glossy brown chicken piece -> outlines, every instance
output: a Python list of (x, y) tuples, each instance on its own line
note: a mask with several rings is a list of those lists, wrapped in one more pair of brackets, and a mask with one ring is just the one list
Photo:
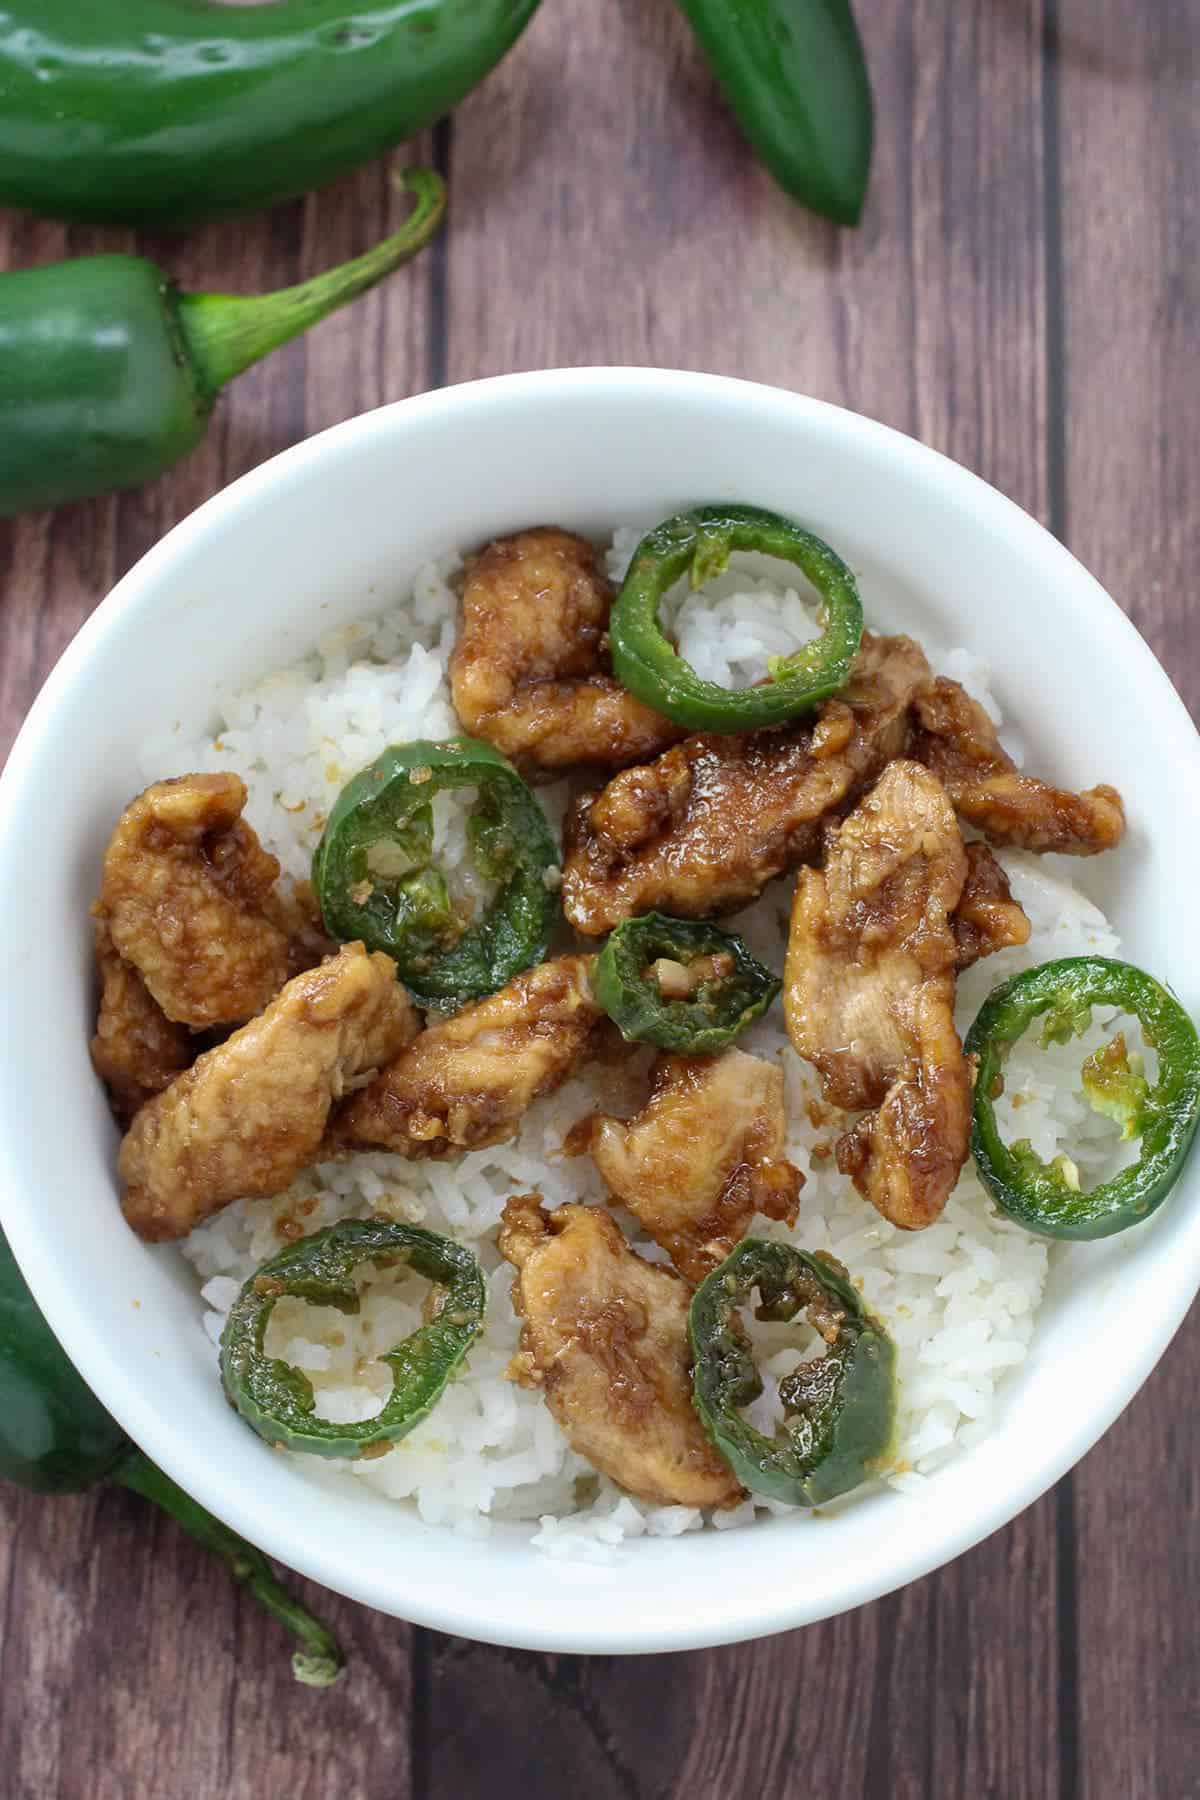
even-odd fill
[(106, 924), (115, 951), (140, 974), (152, 996), (169, 1019), (196, 1029), (240, 1023), (254, 1016), (275, 996), (292, 971), (287, 934), (269, 915), (279, 865), (240, 816), (246, 801), (246, 786), (236, 774), (192, 774), (152, 784), (125, 809), (112, 835), (104, 859), (101, 892), (93, 911)]
[(1019, 772), (999, 742), (993, 721), (957, 682), (939, 677), (916, 697), (910, 754), (937, 774), (959, 815), (997, 844), (1037, 851), (1089, 856), (1115, 847), (1123, 836), (1125, 824), (1122, 800), (1116, 789), (1103, 785), (1075, 794)]
[(953, 1019), (958, 944), (949, 923), (967, 880), (967, 858), (952, 807), (938, 780), (920, 765), (903, 759), (891, 763), (873, 789), (830, 835), (824, 867), (800, 871), (793, 908), (785, 972), (785, 1010), (789, 1033), (798, 1053), (817, 1067), (825, 1099), (847, 1110), (872, 1109), (837, 1144), (838, 1166), (886, 1218), (912, 1230), (938, 1217), (966, 1159), (970, 1124), (970, 1077)]
[(330, 1109), (356, 1079), (390, 1060), (419, 1030), (419, 1020), (389, 958), (354, 942), (319, 967), (292, 978), (262, 1014), (203, 1056), (138, 1113), (122, 1144), (118, 1168), (126, 1187), (122, 1208), (130, 1225), (146, 1239), (177, 1238), (235, 1198), (272, 1196), (283, 1191), (322, 1148)]
[(849, 802), (905, 746), (910, 696), (930, 678), (921, 648), (906, 637), (875, 637), (865, 634), (851, 681), (838, 699), (824, 703), (813, 720), (783, 731), (693, 736), (647, 765), (617, 775), (601, 793), (582, 796), (567, 819), (563, 886), (564, 909), (571, 924), (585, 935), (599, 935), (635, 914), (657, 909), (675, 916), (698, 917), (730, 911), (754, 898), (771, 878), (818, 852), (823, 816)]
[(671, 1270), (647, 1263), (630, 1248), (613, 1219), (600, 1208), (569, 1204), (545, 1214), (536, 1194), (513, 1197), (505, 1207), (498, 1247), (517, 1270), (512, 1302), (522, 1320), (521, 1347), (509, 1373), (524, 1386), (538, 1387), (573, 1448), (632, 1494), (657, 1503), (702, 1507), (732, 1505), (742, 1492), (731, 1471), (707, 1442), (692, 1404), (687, 1319), (691, 1291)]
[(340, 1148), (380, 1147), (411, 1158), (448, 1157), (513, 1137), (528, 1106), (562, 1084), (585, 1056), (593, 1030), (603, 1015), (592, 995), (589, 978), (594, 956), (563, 956), (523, 972), (496, 993), (426, 1030), (341, 1111), (332, 1133)]
[(958, 904), (949, 921), (958, 947), (957, 966), (960, 972), (984, 957), (1005, 948), (1024, 945), (1032, 932), (1030, 922), (1019, 903), (1013, 898), (1007, 876), (987, 845), (980, 842), (965, 844), (967, 874)]
[(450, 668), (453, 702), (463, 728), (526, 767), (554, 770), (582, 762), (618, 768), (653, 755), (683, 734), (624, 690), (606, 671), (605, 636), (613, 596), (591, 543), (554, 527), (540, 527), (495, 540), (469, 564), (462, 600), (462, 621)]
[(113, 1110), (122, 1127), (127, 1125), (144, 1102), (167, 1087), (192, 1061), (194, 1045), (188, 1029), (168, 1019), (135, 969), (114, 951), (106, 921), (96, 920), (95, 947), (101, 989), (96, 1028), (90, 1047), (93, 1065), (106, 1086)]
[(633, 1213), (690, 1284), (696, 1285), (733, 1250), (756, 1213), (792, 1224), (796, 1220), (803, 1174), (785, 1158), (786, 1124), (782, 1073), (778, 1067), (733, 1048), (716, 1057), (659, 1056), (654, 1066), (652, 1092), (643, 1110), (628, 1122), (599, 1114), (591, 1121), (590, 1148), (595, 1164), (614, 1197)]

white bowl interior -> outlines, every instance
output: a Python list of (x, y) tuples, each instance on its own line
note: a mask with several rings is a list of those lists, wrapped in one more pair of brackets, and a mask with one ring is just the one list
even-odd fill
[(869, 622), (912, 631), (934, 649), (966, 644), (990, 663), (999, 699), (1029, 741), (1031, 766), (1073, 786), (1111, 779), (1125, 793), (1132, 829), (1119, 854), (1074, 871), (1116, 921), (1128, 956), (1168, 979), (1192, 1013), (1200, 1012), (1200, 955), (1182, 909), (1200, 885), (1200, 839), (1182, 828), (1200, 772), (1200, 745), (1183, 708), (1146, 646), (1091, 578), (1037, 525), (974, 477), (892, 431), (798, 396), (714, 378), (631, 370), (552, 373), (484, 382), (402, 403), (342, 426), (269, 463), (202, 508), (125, 578), (71, 646), (34, 709), (0, 786), (0, 890), (5, 896), (7, 960), (0, 1097), (0, 1211), (17, 1255), (51, 1323), (101, 1398), (144, 1449), (210, 1508), (272, 1554), (334, 1588), (405, 1618), (497, 1642), (564, 1650), (630, 1651), (714, 1644), (814, 1620), (880, 1594), (942, 1562), (1011, 1517), (1086, 1451), (1147, 1375), (1194, 1294), (1200, 1272), (1200, 1165), (1194, 1163), (1167, 1208), (1144, 1228), (1062, 1257), (1027, 1362), (1007, 1384), (994, 1435), (936, 1476), (920, 1497), (870, 1492), (825, 1518), (777, 1521), (744, 1531), (635, 1542), (607, 1567), (548, 1560), (513, 1526), (477, 1542), (434, 1529), (344, 1478), (310, 1477), (260, 1443), (223, 1402), (196, 1284), (175, 1250), (146, 1248), (117, 1214), (113, 1128), (87, 1056), (92, 1000), (87, 912), (107, 831), (139, 781), (141, 741), (177, 724), (190, 733), (210, 718), (214, 682), (248, 681), (301, 655), (320, 632), (389, 603), (429, 555), (544, 519), (600, 535), (704, 499), (750, 500), (795, 516), (829, 538), (859, 571)]

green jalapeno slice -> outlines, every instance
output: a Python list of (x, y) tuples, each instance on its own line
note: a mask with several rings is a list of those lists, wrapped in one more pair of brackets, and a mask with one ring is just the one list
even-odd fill
[[(664, 521), (640, 541), (610, 616), (609, 631), (614, 673), (626, 688), (645, 703), (683, 727), (703, 732), (743, 732), (782, 723), (806, 712), (844, 686), (862, 637), (863, 619), (855, 576), (841, 558), (817, 536), (780, 515), (749, 505), (717, 504), (696, 507)], [(729, 690), (700, 677), (677, 653), (663, 633), (659, 618), (660, 603), (676, 581), (688, 572), (693, 590), (724, 570), (734, 550), (754, 550), (787, 560), (797, 566), (822, 596), (826, 621), (821, 635), (788, 656), (769, 659), (769, 681), (743, 690)]]
[[(747, 1237), (698, 1288), (690, 1306), (689, 1331), (693, 1361), (693, 1401), (706, 1433), (743, 1485), (752, 1492), (795, 1505), (814, 1507), (847, 1492), (871, 1477), (885, 1460), (893, 1440), (895, 1412), (894, 1347), (883, 1327), (867, 1312), (841, 1265), (826, 1255), (812, 1255), (785, 1244)], [(789, 1320), (802, 1308), (827, 1345), (825, 1356), (803, 1362), (779, 1386), (785, 1415), (779, 1433), (770, 1439), (746, 1422), (738, 1411), (759, 1396), (763, 1385), (735, 1313), (757, 1287), (760, 1297), (759, 1318)]]
[[(419, 740), (389, 748), (345, 786), (332, 810), (313, 860), (313, 883), (327, 931), (344, 943), (358, 940), (395, 958), (400, 978), (422, 1005), (445, 1007), (484, 997), (544, 957), (558, 911), (558, 851), (538, 801), (510, 764), (488, 745), (464, 737), (444, 742)], [(495, 897), (476, 923), (468, 925), (454, 905), (446, 880), (433, 861), (433, 797), (442, 790), (473, 786), (478, 795), (466, 829), (475, 867), (485, 879), (500, 883)]]
[[(426, 1229), (382, 1219), (350, 1219), (295, 1242), (265, 1263), (245, 1285), (231, 1309), (222, 1335), (220, 1358), (223, 1387), (230, 1401), (256, 1432), (274, 1446), (331, 1458), (351, 1458), (382, 1449), (404, 1437), (429, 1413), (481, 1328), (487, 1298), (480, 1263), (469, 1249)], [(378, 1414), (356, 1423), (336, 1423), (316, 1416), (312, 1385), (301, 1371), (264, 1352), (266, 1329), (277, 1300), (288, 1294), (353, 1315), (360, 1307), (352, 1277), (355, 1266), (366, 1260), (383, 1266), (402, 1261), (442, 1289), (439, 1308), (426, 1323), (378, 1359), (392, 1369), (393, 1390)]]
[[(1144, 1220), (1162, 1204), (1179, 1177), (1200, 1117), (1200, 1040), (1194, 1024), (1175, 998), (1147, 972), (1123, 961), (1089, 956), (1057, 960), (1014, 975), (991, 992), (966, 1036), (964, 1049), (977, 1059), (972, 1150), (981, 1179), (1003, 1211), (1031, 1231), (1054, 1238), (1091, 1239), (1112, 1235)], [(1005, 1144), (994, 1111), (1008, 1054), (1034, 1020), (1042, 1019), (1041, 1043), (1065, 1043), (1087, 1030), (1096, 1005), (1117, 1007), (1139, 1019), (1146, 1042), (1157, 1052), (1158, 1076), (1152, 1087), (1127, 1051), (1123, 1032), (1085, 1061), (1081, 1073), (1083, 1091), (1091, 1106), (1121, 1123), (1123, 1139), (1141, 1139), (1140, 1159), (1089, 1191), (1082, 1190), (1074, 1163), (1063, 1154), (1047, 1165), (1026, 1139)]]
[(705, 921), (681, 920), (649, 912), (618, 924), (600, 953), (591, 978), (594, 996), (627, 1040), (644, 1041), (675, 1052), (712, 1055), (728, 1047), (749, 1024), (767, 1009), (782, 987), (779, 979), (753, 957), (742, 940)]

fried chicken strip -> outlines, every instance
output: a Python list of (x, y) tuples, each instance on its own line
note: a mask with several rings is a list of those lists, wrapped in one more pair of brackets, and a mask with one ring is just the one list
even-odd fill
[(499, 1239), (500, 1251), (519, 1271), (513, 1288), (513, 1304), (522, 1320), (521, 1349), (509, 1373), (524, 1385), (539, 1388), (574, 1449), (628, 1491), (650, 1501), (696, 1507), (733, 1505), (741, 1491), (729, 1468), (707, 1442), (692, 1404), (687, 1322), (690, 1290), (671, 1270), (647, 1263), (630, 1248), (613, 1219), (600, 1208), (569, 1203), (545, 1214), (536, 1193), (511, 1198), (505, 1208)]
[(1124, 810), (1119, 792), (1106, 784), (1075, 794), (1019, 772), (997, 737), (995, 726), (985, 710), (954, 681), (939, 677), (916, 697), (910, 754), (938, 776), (959, 815), (996, 843), (1036, 851), (1090, 856), (1117, 846), (1124, 834)]
[(938, 780), (917, 763), (901, 759), (890, 764), (873, 789), (830, 835), (824, 868), (801, 870), (795, 895), (785, 970), (785, 1010), (789, 1034), (799, 1054), (816, 1066), (826, 1100), (849, 1110), (875, 1109), (842, 1138), (837, 1147), (838, 1166), (887, 1219), (912, 1230), (937, 1218), (967, 1156), (970, 1118), (970, 1079), (953, 1018), (958, 943), (949, 923), (967, 882), (967, 858), (952, 807)]
[(162, 1091), (191, 1063), (194, 1045), (188, 1029), (168, 1019), (135, 969), (115, 952), (106, 921), (98, 919), (95, 926), (95, 950), (101, 986), (96, 1028), (90, 1047), (93, 1065), (104, 1082), (117, 1120), (125, 1127), (145, 1101)]
[(152, 1240), (180, 1237), (235, 1198), (281, 1193), (321, 1149), (331, 1108), (354, 1080), (385, 1063), (419, 1030), (419, 1019), (388, 957), (353, 943), (318, 967), (292, 978), (262, 1014), (202, 1057), (138, 1112), (120, 1148), (119, 1171), (126, 1186), (122, 1211), (139, 1236)]
[(411, 1158), (448, 1157), (511, 1138), (532, 1101), (554, 1091), (581, 1062), (602, 1012), (592, 996), (589, 975), (594, 956), (563, 956), (523, 972), (496, 993), (422, 1032), (406, 1050), (346, 1105), (334, 1123), (333, 1140), (342, 1148), (381, 1147)]
[(246, 801), (246, 786), (236, 774), (191, 774), (153, 784), (124, 809), (105, 852), (100, 896), (92, 911), (106, 926), (114, 951), (135, 969), (168, 1019), (195, 1029), (241, 1023), (257, 1014), (279, 991), (292, 969), (287, 933), (269, 916), (279, 865), (240, 816)]
[(540, 527), (495, 540), (469, 564), (462, 600), (462, 623), (449, 667), (454, 707), (464, 728), (524, 765), (553, 771), (580, 762), (620, 767), (646, 758), (682, 736), (680, 730), (635, 699), (607, 673), (603, 646), (613, 596), (592, 546), (582, 538), (553, 527)]
[(782, 1071), (762, 1059), (732, 1048), (717, 1057), (659, 1056), (652, 1071), (652, 1092), (643, 1110), (629, 1121), (598, 1114), (591, 1121), (589, 1136), (592, 1158), (613, 1196), (631, 1211), (693, 1286), (719, 1264), (746, 1232), (755, 1213), (791, 1224), (796, 1220), (803, 1174), (783, 1157), (786, 1129)]
[(1027, 943), (1031, 931), (1030, 921), (1019, 903), (1013, 898), (1006, 874), (987, 845), (980, 842), (965, 844), (967, 874), (958, 904), (950, 918), (950, 926), (958, 946), (957, 967), (960, 973), (982, 958), (1002, 949)]
[(563, 904), (570, 923), (584, 935), (598, 935), (640, 912), (657, 909), (676, 916), (697, 917), (733, 910), (755, 897), (772, 877), (817, 853), (823, 816), (851, 801), (905, 745), (910, 697), (930, 676), (923, 652), (909, 638), (865, 636), (847, 689), (801, 725), (783, 731), (693, 736), (648, 764), (617, 775), (602, 792), (582, 796), (567, 819)]

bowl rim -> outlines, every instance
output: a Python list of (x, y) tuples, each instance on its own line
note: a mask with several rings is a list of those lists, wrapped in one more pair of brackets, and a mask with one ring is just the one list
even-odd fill
[[(768, 1595), (753, 1590), (730, 1599), (719, 1624), (674, 1618), (598, 1627), (576, 1624), (565, 1607), (561, 1626), (526, 1629), (488, 1613), (478, 1594), (461, 1595), (453, 1584), (429, 1603), (397, 1593), (386, 1595), (318, 1542), (282, 1544), (269, 1513), (220, 1478), (127, 1374), (40, 1248), (30, 1209), (14, 1202), (22, 1181), (7, 1136), (0, 1134), (0, 1216), (25, 1278), (69, 1356), (128, 1435), (217, 1516), (284, 1563), (344, 1595), (418, 1624), (487, 1642), (565, 1653), (645, 1653), (715, 1646), (773, 1634), (841, 1613), (890, 1593), (940, 1567), (1008, 1523), (1066, 1473), (1108, 1429), (1158, 1363), (1200, 1286), (1200, 1259), (1179, 1259), (1172, 1291), (1160, 1294), (1154, 1324), (1105, 1390), (1104, 1405), (1082, 1412), (1032, 1460), (1020, 1480), (978, 1505), (962, 1523), (880, 1580), (878, 1569), (848, 1577), (832, 1604), (807, 1605), (783, 1585)], [(1200, 778), (1200, 737), (1170, 679), (1135, 626), (1077, 559), (1022, 508), (976, 474), (903, 432), (844, 407), (766, 384), (690, 371), (616, 365), (531, 371), (488, 377), (405, 398), (341, 422), (269, 458), (205, 501), (148, 550), (103, 598), (65, 649), (34, 700), (0, 775), (0, 862), (16, 800), (56, 722), (59, 706), (103, 639), (126, 614), (153, 604), (156, 589), (173, 560), (213, 528), (253, 509), (276, 488), (394, 420), (417, 432), (427, 418), (459, 407), (586, 396), (618, 382), (638, 388), (644, 398), (729, 400), (750, 407), (777, 409), (902, 460), (1036, 560), (1049, 581), (1068, 582), (1106, 615), (1109, 632), (1157, 702), (1159, 727)]]

